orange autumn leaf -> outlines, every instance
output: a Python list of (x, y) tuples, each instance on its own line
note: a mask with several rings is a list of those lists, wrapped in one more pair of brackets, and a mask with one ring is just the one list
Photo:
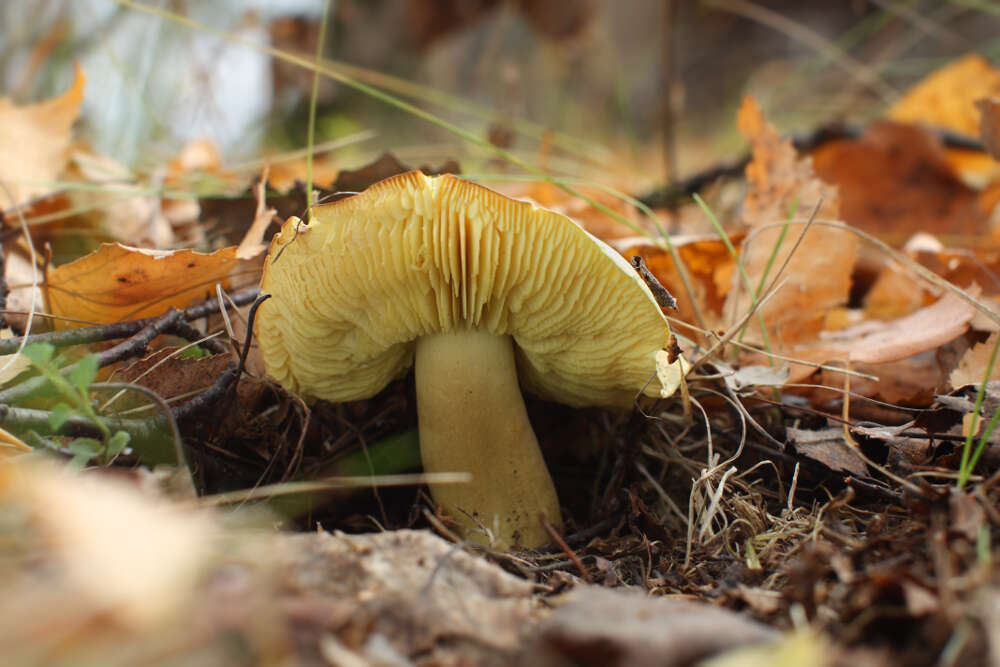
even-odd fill
[(751, 228), (786, 220), (793, 210), (806, 215), (821, 201), (822, 206), (818, 213), (819, 218), (836, 219), (839, 215), (839, 200), (836, 188), (828, 185), (816, 177), (809, 160), (800, 160), (790, 140), (782, 140), (775, 129), (767, 123), (753, 96), (746, 96), (739, 110), (737, 120), (739, 131), (751, 146), (752, 160), (746, 167), (748, 190), (744, 201), (743, 219)]
[(65, 168), (69, 153), (72, 126), (78, 116), (83, 96), (85, 77), (81, 68), (77, 65), (73, 85), (60, 96), (43, 102), (19, 107), (0, 97), (0, 180), (6, 187), (0, 189), (0, 211), (52, 191), (51, 183), (57, 179)]
[[(970, 54), (934, 71), (913, 87), (888, 110), (887, 117), (893, 121), (932, 126), (972, 137), (980, 136), (982, 109), (976, 102), (980, 99), (1000, 95), (1000, 71), (980, 55)], [(998, 178), (1000, 171), (995, 160), (981, 152), (951, 149), (945, 155), (951, 169), (969, 183), (982, 186)]]
[[(225, 288), (230, 287), (232, 274), (239, 264), (235, 247), (228, 247), (209, 254), (189, 250), (169, 251), (154, 251), (134, 248), (120, 244), (105, 244), (95, 252), (50, 271), (46, 277), (45, 290), (51, 315), (98, 323), (109, 323), (129, 319), (159, 315), (171, 307), (184, 308), (213, 294), (217, 282)], [(72, 328), (81, 324), (56, 320), (61, 328)]]
[(975, 100), (1000, 94), (1000, 72), (980, 55), (970, 54), (934, 71), (913, 87), (888, 110), (887, 117), (898, 122), (930, 125), (975, 137), (979, 134), (980, 113), (975, 104)]
[(831, 142), (814, 152), (812, 157), (816, 172), (823, 179), (838, 186), (841, 198), (841, 213), (846, 222), (863, 230), (896, 240), (900, 244), (916, 230), (934, 234), (976, 234), (983, 229), (986, 220), (977, 202), (976, 193), (955, 174), (940, 139), (921, 128), (882, 121), (871, 125), (862, 136), (855, 139)]
[[(781, 275), (784, 285), (760, 310), (770, 341), (780, 346), (813, 338), (822, 328), (828, 311), (845, 303), (849, 295), (850, 279), (857, 252), (858, 239), (850, 232), (818, 226), (809, 229), (794, 255), (790, 256), (803, 229), (801, 225), (790, 228), (773, 262), (771, 258), (781, 233), (780, 227), (769, 226), (787, 220), (794, 211), (798, 217), (807, 217), (818, 205), (817, 219), (839, 219), (839, 200), (836, 188), (822, 182), (814, 173), (809, 158), (800, 159), (790, 141), (780, 139), (774, 128), (767, 124), (756, 102), (748, 95), (739, 110), (738, 125), (751, 147), (752, 160), (746, 169), (748, 190), (744, 203), (744, 221), (752, 229), (741, 249), (741, 260), (752, 288), (756, 290), (768, 266), (772, 266), (768, 283), (788, 258), (788, 264)], [(752, 298), (738, 273), (725, 305), (726, 321), (735, 322), (752, 307)], [(747, 330), (746, 337), (752, 342), (762, 343), (763, 334), (755, 321)]]
[(570, 218), (589, 233), (606, 242), (629, 237), (634, 237), (639, 230), (655, 232), (657, 228), (645, 216), (641, 216), (636, 208), (616, 196), (597, 188), (582, 186), (574, 187), (577, 191), (604, 207), (616, 213), (629, 222), (631, 226), (622, 223), (586, 201), (568, 193), (552, 183), (542, 181), (526, 182), (491, 183), (489, 187), (509, 197), (529, 200), (547, 209), (555, 211)]
[[(700, 311), (708, 328), (718, 327), (726, 294), (730, 287), (732, 275), (735, 269), (735, 262), (722, 240), (716, 237), (706, 238), (676, 238), (672, 240), (690, 276), (696, 304), (692, 304), (670, 253), (663, 247), (647, 240), (625, 244), (621, 252), (627, 260), (634, 256), (642, 257), (649, 270), (666, 289), (677, 299), (679, 319), (692, 324), (699, 324), (695, 314), (695, 305)], [(739, 244), (741, 235), (730, 239), (735, 244)]]

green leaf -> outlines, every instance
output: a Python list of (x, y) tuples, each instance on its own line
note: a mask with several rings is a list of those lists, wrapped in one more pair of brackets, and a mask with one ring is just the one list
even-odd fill
[(68, 450), (75, 455), (74, 459), (82, 459), (85, 463), (100, 454), (102, 447), (100, 442), (92, 438), (77, 438), (69, 443)]
[(40, 367), (46, 365), (53, 357), (55, 352), (55, 348), (52, 344), (46, 343), (35, 343), (26, 346), (22, 351), (21, 354), (28, 358), (33, 364)]
[(130, 441), (131, 435), (129, 432), (120, 430), (111, 435), (113, 436), (106, 441), (106, 455), (110, 457), (116, 456), (118, 454), (127, 446)]
[(65, 403), (59, 403), (52, 408), (49, 417), (49, 424), (53, 431), (58, 432), (64, 423), (74, 415), (74, 411), (72, 407)]
[(95, 354), (91, 354), (82, 358), (72, 370), (69, 375), (69, 381), (82, 392), (86, 392), (91, 384), (96, 378), (99, 367), (99, 355)]

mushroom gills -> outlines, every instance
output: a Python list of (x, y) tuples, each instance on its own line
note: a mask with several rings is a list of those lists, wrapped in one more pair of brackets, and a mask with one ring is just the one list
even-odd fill
[(517, 378), (512, 338), (474, 329), (426, 335), (417, 340), (414, 360), (421, 455), (426, 472), (468, 472), (473, 476), (470, 483), (429, 485), (433, 498), (457, 521), (465, 538), (477, 542), (500, 548), (512, 546), (537, 547), (552, 540), (538, 519), (543, 513), (549, 523), (558, 527), (561, 522), (558, 498), (527, 415)]

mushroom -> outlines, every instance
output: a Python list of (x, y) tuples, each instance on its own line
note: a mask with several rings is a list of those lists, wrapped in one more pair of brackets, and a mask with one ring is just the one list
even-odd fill
[(564, 217), (450, 175), (432, 177), (413, 171), (377, 183), (360, 194), (315, 208), (310, 224), (291, 218), (271, 242), (261, 287), (273, 297), (261, 305), (256, 332), (269, 376), (308, 400), (350, 401), (370, 397), (414, 365), (421, 455), (426, 472), (468, 471), (471, 483), (429, 485), (434, 500), (452, 515), (466, 538), (496, 546), (536, 547), (551, 540), (538, 518), (560, 525), (560, 504), (524, 406), (521, 389), (572, 406), (632, 406), (639, 391), (662, 397), (673, 392), (681, 377), (676, 363), (657, 374), (656, 357), (671, 337), (667, 322), (645, 283), (620, 255)]

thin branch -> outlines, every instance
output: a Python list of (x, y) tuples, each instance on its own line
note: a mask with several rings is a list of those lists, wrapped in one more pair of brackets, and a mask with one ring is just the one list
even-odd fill
[[(126, 338), (134, 335), (144, 328), (160, 319), (163, 315), (64, 331), (32, 334), (26, 337), (26, 344), (46, 342), (58, 347), (63, 347)], [(220, 312), (220, 304), (214, 300), (209, 300), (180, 311), (179, 321), (188, 322)], [(230, 297), (236, 305), (245, 305), (253, 301), (259, 294), (259, 287), (252, 287), (235, 293)], [(11, 354), (18, 351), (23, 338), (17, 338), (0, 340), (0, 355)]]

